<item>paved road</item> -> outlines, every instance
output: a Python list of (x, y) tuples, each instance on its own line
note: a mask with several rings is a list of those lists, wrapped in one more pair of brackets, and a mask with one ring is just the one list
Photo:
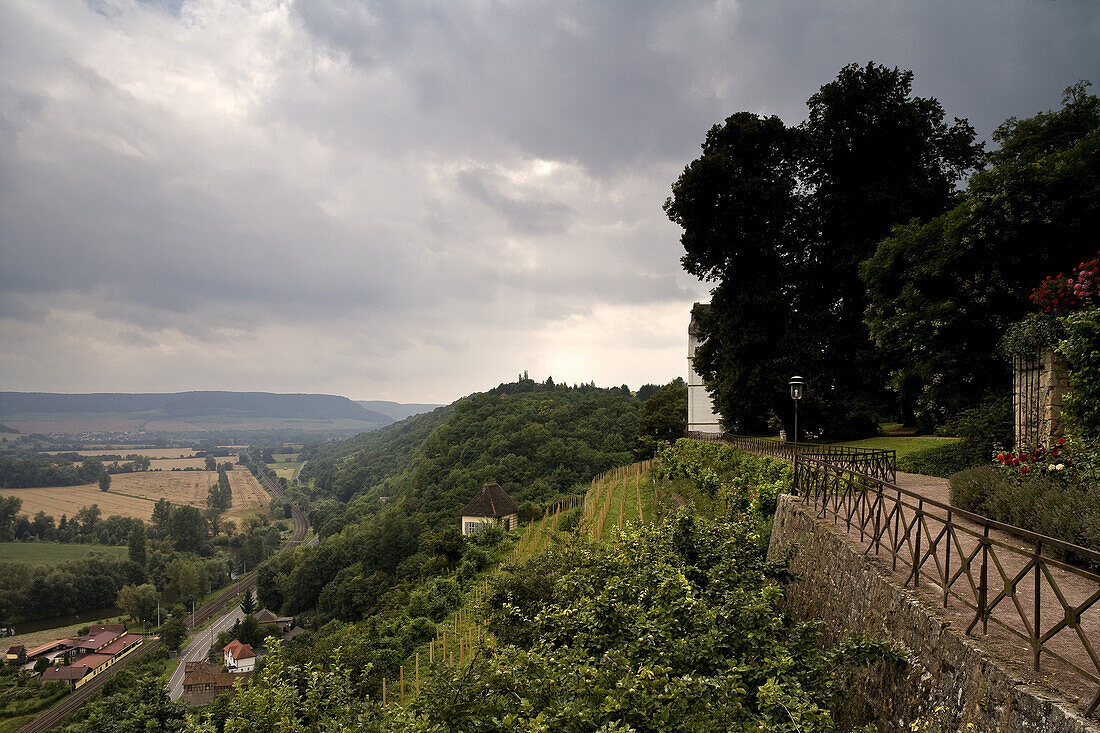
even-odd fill
[(243, 618), (244, 614), (238, 605), (234, 605), (233, 609), (213, 623), (206, 629), (194, 636), (178, 655), (179, 664), (169, 681), (169, 695), (172, 700), (177, 700), (183, 695), (183, 680), (186, 662), (193, 661), (199, 661), (205, 659), (208, 650), (220, 632), (230, 629), (237, 619)]

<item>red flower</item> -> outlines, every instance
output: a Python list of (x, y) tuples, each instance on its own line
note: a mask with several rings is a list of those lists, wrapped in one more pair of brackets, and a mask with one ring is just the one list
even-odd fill
[(1030, 470), (1028, 466), (1022, 466), (1020, 470), (1021, 474), (1024, 474), (1029, 473)]

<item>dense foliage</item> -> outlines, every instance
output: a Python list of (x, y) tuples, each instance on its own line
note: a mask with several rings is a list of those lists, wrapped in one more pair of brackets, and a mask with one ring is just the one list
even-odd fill
[(300, 474), (300, 481), (311, 484), (317, 491), (316, 495), (347, 502), (366, 489), (380, 484), (387, 478), (403, 471), (416, 454), (423, 442), (451, 413), (451, 407), (442, 407), (432, 412), (410, 417), (395, 424), (342, 441), (332, 441), (303, 451), (301, 457), (306, 463)]
[(1087, 82), (1067, 89), (1061, 109), (1023, 120), (1009, 119), (992, 136), (1000, 148), (989, 155), (990, 168), (971, 177), (962, 201), (944, 215), (897, 226), (861, 269), (868, 293), (867, 323), (890, 372), (890, 383), (909, 416), (929, 430), (960, 410), (1010, 389), (1010, 364), (1000, 356), (998, 345), (1007, 329), (1030, 310), (1029, 295), (1037, 278), (1087, 258), (1096, 248), (1095, 232), (1100, 228), (1100, 99), (1086, 93)]
[(684, 436), (687, 429), (688, 389), (683, 380), (679, 378), (659, 388), (645, 403), (640, 417), (633, 449), (634, 456), (639, 459), (651, 458), (656, 451), (658, 443), (662, 441), (673, 441)]
[(712, 522), (682, 514), (665, 524), (626, 531), (621, 542), (598, 546), (577, 543), (505, 572), (494, 583), (486, 605), (487, 630), (495, 637), (470, 663), (452, 668), (437, 664), (417, 697), (403, 710), (395, 706), (384, 711), (361, 694), (355, 680), (363, 664), (362, 647), (343, 648), (331, 663), (296, 659), (289, 650), (277, 650), (250, 689), (224, 704), (225, 730), (494, 731), (504, 730), (769, 731), (833, 731), (830, 709), (843, 693), (843, 671), (868, 660), (899, 657), (882, 646), (857, 637), (824, 652), (816, 647), (812, 625), (790, 625), (778, 610), (780, 567), (767, 564), (758, 542), (760, 526), (749, 518)]
[(0, 456), (0, 488), (21, 488), (51, 486), (72, 486), (91, 483), (97, 480), (104, 469), (102, 462), (96, 459), (86, 459), (78, 466), (66, 457), (41, 456), (25, 457)]
[(1069, 391), (1064, 397), (1065, 412), (1074, 435), (1081, 440), (1095, 443), (1100, 442), (1100, 309), (1094, 309), (1069, 315), (1065, 318), (1066, 336), (1058, 345), (1058, 351), (1066, 357), (1069, 370)]
[(964, 120), (948, 123), (937, 100), (911, 96), (913, 73), (871, 64), (847, 66), (808, 101), (809, 118), (799, 127), (787, 127), (780, 119), (741, 112), (708, 131), (701, 157), (686, 166), (664, 207), (671, 220), (683, 227), (684, 269), (698, 277), (716, 282), (710, 312), (698, 323), (705, 341), (695, 356), (696, 368), (707, 381), (728, 430), (756, 433), (790, 417), (787, 377), (796, 373), (808, 376), (807, 397), (802, 401), (801, 420), (807, 431), (836, 437), (875, 431), (884, 388), (879, 359), (864, 327), (865, 288), (859, 277), (859, 263), (870, 256), (893, 224), (939, 215), (954, 201), (954, 182), (978, 164), (982, 147), (974, 143), (974, 131)]
[(145, 578), (144, 569), (128, 560), (102, 554), (94, 554), (85, 559), (66, 562), (55, 566), (32, 565), (14, 562), (0, 562), (0, 621), (0, 625), (30, 619), (51, 618), (114, 605), (119, 592), (124, 585), (142, 583)]

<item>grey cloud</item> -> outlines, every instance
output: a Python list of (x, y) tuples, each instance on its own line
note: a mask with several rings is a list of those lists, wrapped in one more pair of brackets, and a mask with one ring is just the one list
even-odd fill
[[(848, 62), (874, 61), (916, 70), (916, 93), (940, 98), (949, 114), (969, 118), (983, 136), (1008, 115), (1026, 116), (1057, 104), (1061, 88), (1083, 76), (1100, 83), (1100, 19), (1092, 2), (878, 2), (778, 0), (668, 4), (656, 2), (455, 3), (295, 0), (287, 20), (267, 4), (151, 0), (139, 6), (95, 0), (90, 6), (47, 0), (0, 7), (0, 301), (0, 388), (48, 389), (262, 388), (443, 401), (556, 358), (549, 337), (567, 323), (590, 331), (583, 360), (599, 373), (564, 375), (568, 380), (658, 381), (683, 368), (681, 314), (707, 290), (679, 270), (679, 233), (659, 208), (677, 174), (696, 153), (708, 127), (740, 109), (776, 113), (793, 125), (805, 116), (805, 99)], [(66, 354), (79, 344), (120, 339), (119, 353)], [(513, 184), (531, 160), (556, 165), (554, 174)], [(180, 334), (169, 358), (157, 345)], [(654, 313), (673, 325), (653, 326)]]
[(457, 181), (459, 187), (465, 192), (502, 216), (512, 228), (520, 232), (532, 234), (560, 233), (567, 228), (575, 213), (570, 207), (559, 202), (522, 199), (510, 196), (502, 191), (503, 185), (495, 180), (483, 169), (469, 169), (460, 172)]

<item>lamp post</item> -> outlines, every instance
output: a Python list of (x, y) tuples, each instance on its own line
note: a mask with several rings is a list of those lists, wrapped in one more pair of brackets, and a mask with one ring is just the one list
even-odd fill
[(789, 382), (790, 392), (791, 397), (794, 402), (794, 443), (797, 449), (798, 439), (798, 402), (803, 397), (805, 382), (802, 376), (792, 376)]

